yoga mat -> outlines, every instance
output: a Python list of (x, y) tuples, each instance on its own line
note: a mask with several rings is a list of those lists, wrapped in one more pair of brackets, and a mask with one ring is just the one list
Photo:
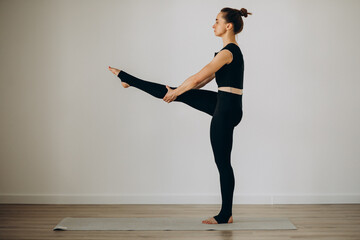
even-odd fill
[(172, 218), (165, 217), (155, 218), (149, 217), (111, 218), (81, 218), (65, 217), (58, 225), (53, 228), (53, 230), (143, 230), (182, 230), (186, 231), (191, 230), (269, 230), (292, 229), (298, 229), (286, 218), (253, 218), (237, 217), (232, 224), (203, 224), (202, 221), (205, 218), (194, 217), (178, 218), (180, 217)]

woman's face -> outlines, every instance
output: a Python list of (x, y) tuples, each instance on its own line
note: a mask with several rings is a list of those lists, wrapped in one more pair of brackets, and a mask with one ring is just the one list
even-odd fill
[(222, 18), (222, 14), (221, 12), (217, 15), (215, 23), (213, 26), (215, 35), (218, 36), (219, 36), (223, 35), (226, 31), (226, 26), (225, 19)]
[(215, 24), (213, 26), (214, 32), (216, 36), (220, 36), (226, 32), (225, 18), (224, 20), (222, 17), (222, 13), (220, 12), (216, 17)]

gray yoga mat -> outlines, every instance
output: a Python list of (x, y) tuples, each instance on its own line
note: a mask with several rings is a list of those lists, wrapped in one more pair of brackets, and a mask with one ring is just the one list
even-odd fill
[(122, 218), (78, 218), (66, 217), (56, 226), (55, 226), (53, 230), (143, 230), (186, 230), (184, 231), (193, 230), (267, 230), (298, 229), (286, 218), (253, 218), (237, 217), (232, 224), (203, 224), (202, 222), (203, 218), (194, 217), (178, 218), (174, 218), (162, 217), (158, 218), (146, 217), (138, 218), (140, 217)]

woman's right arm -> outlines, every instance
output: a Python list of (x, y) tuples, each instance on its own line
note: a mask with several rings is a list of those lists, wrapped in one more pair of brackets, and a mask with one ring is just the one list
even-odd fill
[(213, 79), (215, 78), (215, 73), (203, 81), (195, 87), (193, 88), (195, 89), (199, 89), (206, 85), (208, 83)]

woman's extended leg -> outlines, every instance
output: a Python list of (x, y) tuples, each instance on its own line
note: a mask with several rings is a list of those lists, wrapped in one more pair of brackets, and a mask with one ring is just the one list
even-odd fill
[[(192, 89), (178, 96), (174, 101), (182, 102), (196, 109), (206, 113), (212, 116), (215, 110), (216, 105), (217, 101), (217, 92), (201, 89)], [(157, 98), (162, 99), (166, 94), (168, 90), (165, 85), (161, 84), (140, 79), (129, 74), (122, 70), (117, 74), (121, 81), (125, 82), (131, 86), (139, 89)], [(173, 89), (176, 89), (176, 87), (169, 87)]]

